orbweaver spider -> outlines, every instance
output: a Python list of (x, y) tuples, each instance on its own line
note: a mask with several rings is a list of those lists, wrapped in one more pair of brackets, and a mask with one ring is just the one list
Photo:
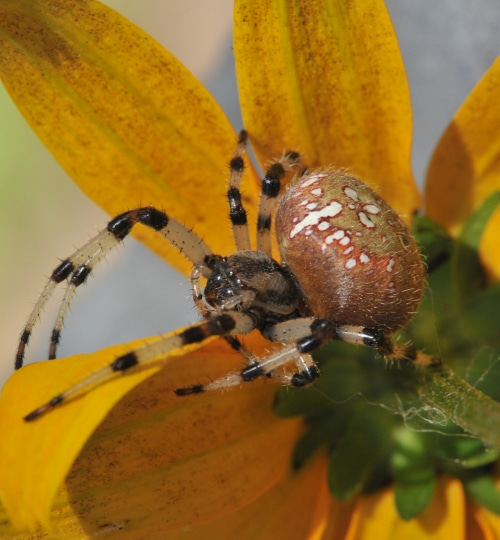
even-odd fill
[[(245, 209), (242, 204), (240, 186), (244, 170), (247, 134), (242, 130), (230, 168), (228, 198), (230, 219), (237, 251), (228, 257), (214, 254), (208, 245), (191, 230), (155, 207), (143, 207), (127, 211), (111, 220), (105, 229), (57, 266), (35, 305), (20, 339), (15, 367), (22, 367), (25, 348), (41, 311), (59, 283), (68, 283), (51, 335), (49, 359), (55, 358), (63, 321), (77, 289), (109, 251), (126, 237), (138, 222), (155, 230), (180, 251), (193, 265), (191, 276), (192, 298), (203, 319), (184, 330), (122, 355), (28, 414), (25, 421), (34, 420), (70, 397), (118, 372), (122, 372), (183, 346), (201, 342), (212, 336), (222, 336), (247, 362), (243, 369), (206, 384), (177, 389), (176, 393), (181, 396), (230, 387), (263, 376), (277, 378), (284, 383), (297, 387), (309, 384), (319, 376), (319, 371), (310, 353), (327, 341), (333, 339), (374, 347), (386, 358), (405, 359), (426, 366), (433, 361), (409, 346), (395, 346), (389, 337), (410, 319), (420, 303), (424, 282), (424, 267), (413, 237), (396, 213), (364, 183), (345, 172), (329, 168), (312, 172), (302, 169), (299, 154), (290, 150), (270, 163), (262, 182), (257, 231), (257, 250), (251, 249)], [(269, 341), (282, 343), (282, 347), (262, 358), (257, 358), (243, 346), (237, 336), (248, 333), (257, 328)], [(272, 217), (285, 175), (294, 170), (299, 171), (279, 200), (276, 210), (276, 234), (283, 263), (278, 263), (271, 254), (271, 231)], [(278, 368), (288, 364), (296, 366), (291, 375)]]

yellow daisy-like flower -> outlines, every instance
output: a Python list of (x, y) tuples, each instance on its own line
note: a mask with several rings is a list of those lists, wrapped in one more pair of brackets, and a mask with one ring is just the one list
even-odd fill
[[(461, 107), (438, 145), (430, 167), (425, 196), (427, 219), (419, 218), (413, 228), (428, 258), (430, 296), (401, 339), (410, 338), (433, 354), (442, 353), (458, 375), (419, 373), (407, 367), (387, 371), (365, 351), (338, 343), (321, 350), (323, 379), (311, 390), (280, 392), (276, 401), (276, 384), (257, 382), (236, 390), (179, 399), (173, 390), (238, 369), (241, 359), (217, 339), (200, 348), (177, 350), (160, 364), (102, 384), (32, 423), (23, 423), (22, 416), (117, 356), (156, 338), (23, 368), (6, 384), (0, 400), (0, 496), (7, 515), (0, 522), (3, 537), (31, 537), (19, 531), (50, 530), (53, 537), (75, 538), (118, 535), (128, 538), (389, 538), (393, 537), (494, 538), (500, 535), (499, 499), (490, 474), (498, 453), (463, 433), (462, 428), (499, 450), (498, 413), (494, 381), (498, 344), (495, 328), (498, 287), (494, 284), (500, 276), (500, 251), (496, 245), (500, 219), (495, 191), (500, 189), (500, 139), (496, 134), (500, 119), (497, 103), (500, 61), (496, 62)], [(95, 0), (1, 0), (0, 5), (0, 73), (5, 86), (36, 132), (82, 189), (112, 215), (150, 202), (196, 230), (217, 254), (234, 251), (230, 229), (219, 222), (227, 213), (223, 179), (237, 139), (233, 128), (207, 91), (176, 59), (135, 26)], [(410, 170), (411, 116), (408, 88), (398, 47), (384, 4), (380, 0), (235, 1), (235, 53), (243, 119), (260, 164), (292, 148), (302, 152), (310, 168), (332, 164), (348, 168), (370, 183), (408, 223), (422, 203)], [(140, 228), (136, 237), (186, 275), (190, 264), (153, 231)], [(249, 167), (246, 178), (245, 201), (250, 223), (255, 223), (259, 186), (257, 174)], [(267, 344), (254, 337), (251, 349), (262, 352)]]

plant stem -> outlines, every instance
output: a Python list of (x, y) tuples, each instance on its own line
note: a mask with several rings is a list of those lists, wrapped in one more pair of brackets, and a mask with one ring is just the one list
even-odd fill
[(439, 409), (447, 418), (475, 437), (479, 438), (487, 445), (500, 450), (500, 404), (472, 386), (467, 382), (450, 371), (445, 371), (436, 374), (418, 389), (419, 396), (423, 403)]

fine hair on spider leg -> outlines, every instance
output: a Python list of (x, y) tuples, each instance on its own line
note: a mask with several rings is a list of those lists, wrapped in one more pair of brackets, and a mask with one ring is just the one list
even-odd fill
[[(257, 229), (257, 247), (252, 249), (245, 210), (240, 190), (245, 170), (247, 132), (241, 131), (235, 153), (229, 163), (228, 206), (236, 251), (231, 255), (215, 254), (194, 231), (155, 207), (142, 207), (127, 211), (109, 221), (107, 227), (56, 267), (37, 301), (21, 336), (15, 366), (22, 367), (24, 353), (36, 321), (57, 286), (64, 281), (67, 289), (60, 305), (50, 340), (49, 358), (55, 358), (63, 321), (77, 289), (106, 254), (125, 238), (138, 223), (153, 229), (177, 249), (192, 263), (191, 286), (193, 301), (203, 321), (113, 359), (107, 365), (63, 391), (24, 417), (26, 421), (34, 420), (69, 398), (136, 366), (147, 366), (174, 350), (220, 335), (244, 358), (245, 368), (210, 382), (177, 389), (176, 394), (181, 396), (230, 387), (262, 377), (274, 378), (285, 384), (300, 387), (312, 382), (320, 375), (311, 353), (325, 342), (332, 339), (375, 348), (384, 358), (408, 361), (421, 366), (433, 365), (438, 361), (417, 351), (411, 345), (393, 346), (391, 335), (407, 323), (418, 308), (423, 292), (425, 271), (417, 246), (407, 227), (391, 207), (363, 182), (345, 171), (329, 168), (308, 172), (296, 151), (287, 151), (269, 163), (262, 180)], [(266, 339), (282, 346), (263, 357), (258, 357), (244, 347), (238, 337), (258, 329)], [(274, 224), (281, 262), (271, 253), (271, 236), (274, 213)], [(285, 190), (281, 187), (287, 173), (296, 173)], [(279, 368), (286, 365), (293, 367), (289, 375)]]

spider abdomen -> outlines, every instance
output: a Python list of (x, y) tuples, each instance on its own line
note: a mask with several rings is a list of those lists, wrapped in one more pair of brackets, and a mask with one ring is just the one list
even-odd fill
[(276, 218), (276, 232), (283, 262), (288, 266), (299, 284), (312, 314), (340, 324), (380, 328), (385, 332), (392, 332), (404, 325), (416, 311), (422, 297), (424, 282), (424, 268), (418, 249), (410, 232), (394, 210), (367, 185), (342, 171), (327, 170), (305, 175), (296, 180), (281, 199)]

